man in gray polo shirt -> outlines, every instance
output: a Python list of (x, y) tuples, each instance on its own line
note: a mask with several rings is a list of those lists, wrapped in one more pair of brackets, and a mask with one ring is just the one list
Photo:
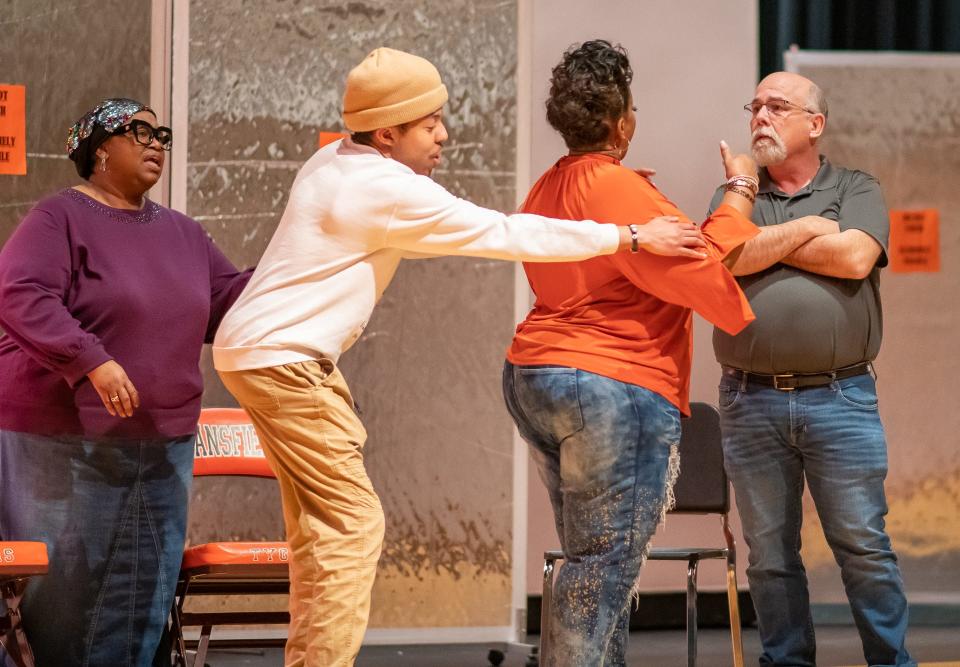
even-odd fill
[(808, 484), (828, 542), (839, 565), (868, 665), (915, 665), (905, 647), (907, 607), (901, 575), (883, 522), (887, 509), (883, 484), (887, 469), (886, 448), (871, 363), (878, 353), (883, 332), (878, 270), (887, 263), (888, 217), (877, 180), (865, 173), (833, 166), (819, 154), (818, 142), (827, 121), (827, 104), (822, 92), (812, 81), (795, 74), (780, 72), (764, 78), (746, 109), (750, 117), (753, 156), (762, 167), (753, 219), (762, 232), (743, 247), (731, 266), (758, 319), (735, 337), (715, 329), (714, 348), (723, 370), (719, 393), (726, 469), (734, 486), (749, 552), (748, 580), (757, 612), (765, 665), (816, 665), (816, 650), (805, 571), (799, 554), (804, 480)]

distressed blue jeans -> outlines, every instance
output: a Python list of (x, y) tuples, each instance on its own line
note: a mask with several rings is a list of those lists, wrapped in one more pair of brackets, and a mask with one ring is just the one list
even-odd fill
[(763, 650), (760, 665), (815, 666), (816, 650), (805, 569), (800, 556), (803, 488), (808, 484), (827, 541), (838, 564), (868, 665), (915, 665), (905, 647), (907, 604), (897, 560), (885, 529), (886, 502), (884, 488), (887, 466), (886, 443), (879, 415), (875, 381), (869, 374), (843, 379), (826, 386), (783, 391), (723, 375), (719, 395), (725, 467), (732, 482), (749, 552), (748, 579), (757, 615)]
[(679, 411), (664, 398), (647, 389), (572, 368), (552, 366), (515, 366), (507, 361), (503, 374), (504, 399), (522, 437), (526, 440), (550, 497), (565, 560), (556, 579), (550, 637), (552, 662), (544, 667), (622, 667), (625, 663), (630, 601), (650, 539), (662, 518), (670, 484), (680, 435)]
[(48, 437), (0, 430), (0, 539), (44, 541), (48, 548), (49, 574), (31, 579), (22, 604), (24, 625), (39, 667), (105, 667), (170, 665), (170, 648), (162, 639), (172, 602), (184, 546), (189, 492), (192, 480), (193, 436), (164, 440), (94, 441), (73, 437)]

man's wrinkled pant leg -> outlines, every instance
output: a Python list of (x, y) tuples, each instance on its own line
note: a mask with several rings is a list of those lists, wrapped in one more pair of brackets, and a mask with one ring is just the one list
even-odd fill
[(802, 455), (794, 445), (789, 423), (789, 394), (772, 389), (741, 388), (739, 383), (724, 377), (721, 383), (719, 399), (725, 466), (734, 488), (745, 540), (749, 548), (747, 573), (752, 599), (758, 615), (758, 625), (763, 651), (760, 664), (786, 664), (812, 667), (815, 663), (815, 638), (810, 610), (806, 575), (800, 556), (801, 502), (804, 484)]
[(844, 586), (863, 645), (865, 659), (869, 665), (915, 665), (904, 644), (909, 614), (902, 577), (885, 525), (887, 506), (884, 487), (887, 470), (886, 440), (879, 414), (875, 382), (869, 374), (837, 381), (831, 386), (806, 392), (804, 410), (807, 416), (804, 440), (806, 477), (827, 541), (840, 568)]
[(867, 375), (842, 380), (831, 385), (786, 392), (723, 378), (719, 389), (725, 465), (734, 487), (749, 554), (747, 575), (756, 609), (763, 651), (760, 664), (815, 665), (816, 651), (806, 575), (800, 556), (801, 501), (805, 480), (809, 485), (828, 542), (841, 569), (844, 584), (863, 643), (865, 657), (870, 665), (914, 665), (904, 646), (907, 617), (906, 601), (899, 569), (883, 524), (886, 507), (883, 485), (886, 472), (886, 448), (876, 404), (876, 396), (872, 378)]
[(280, 484), (287, 538), (291, 553), (290, 628), (285, 653), (286, 667), (322, 665), (332, 667), (350, 667), (357, 657), (369, 616), (371, 591), (384, 536), (384, 517), (380, 502), (364, 469), (362, 450), (367, 434), (355, 413), (349, 391), (339, 371), (327, 359), (256, 370), (220, 373), (224, 383), (250, 415), (266, 456)]

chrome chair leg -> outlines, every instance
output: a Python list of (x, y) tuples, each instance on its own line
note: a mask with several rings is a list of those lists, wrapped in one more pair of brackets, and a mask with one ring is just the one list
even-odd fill
[(699, 560), (697, 557), (691, 557), (688, 561), (687, 592), (687, 649), (688, 657), (687, 661), (688, 667), (695, 667), (697, 658), (697, 576)]
[(543, 577), (543, 582), (541, 606), (540, 631), (540, 641), (539, 660), (541, 666), (549, 666), (551, 650), (550, 643), (550, 622), (555, 564), (556, 560), (556, 555), (549, 552), (545, 554)]

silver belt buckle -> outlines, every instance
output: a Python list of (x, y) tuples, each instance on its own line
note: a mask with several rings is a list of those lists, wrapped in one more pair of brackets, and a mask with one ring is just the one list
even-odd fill
[(793, 391), (797, 388), (795, 387), (780, 387), (779, 381), (781, 378), (786, 379), (791, 379), (795, 377), (793, 374), (773, 374), (773, 383), (776, 390), (788, 392)]

